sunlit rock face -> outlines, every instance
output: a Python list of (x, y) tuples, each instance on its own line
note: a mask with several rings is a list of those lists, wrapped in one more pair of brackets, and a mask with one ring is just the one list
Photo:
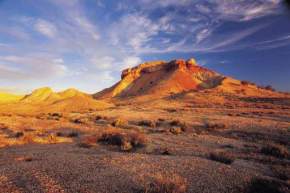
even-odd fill
[(219, 74), (215, 72), (205, 68), (199, 66), (194, 58), (191, 58), (187, 60), (182, 59), (178, 59), (167, 62), (163, 61), (154, 61), (143, 63), (135, 67), (126, 69), (122, 72), (121, 76), (121, 80), (116, 84), (110, 88), (104, 90), (94, 95), (96, 98), (100, 98), (134, 96), (144, 96), (142, 95), (161, 96), (168, 95), (174, 93), (178, 93), (189, 90), (196, 90), (215, 87), (219, 84), (223, 77)]

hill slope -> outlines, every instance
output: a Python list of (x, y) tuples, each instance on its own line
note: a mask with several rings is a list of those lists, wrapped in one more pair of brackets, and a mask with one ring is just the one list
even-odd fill
[(196, 91), (208, 89), (213, 91), (239, 94), (258, 95), (271, 93), (272, 92), (259, 88), (253, 84), (245, 84), (241, 81), (228, 77), (222, 75), (218, 73), (198, 65), (194, 59), (191, 59), (187, 61), (181, 59), (168, 62), (160, 61), (149, 62), (141, 64), (135, 67), (124, 70), (122, 73), (120, 81), (111, 87), (104, 90), (94, 95), (95, 98), (129, 97), (144, 96), (149, 96), (158, 97), (181, 93), (187, 91)]
[(16, 102), (20, 100), (23, 96), (19, 95), (9, 94), (11, 93), (0, 92), (0, 103), (5, 103)]
[(94, 99), (91, 95), (81, 92), (75, 89), (68, 89), (64, 91), (60, 92), (54, 92), (50, 87), (43, 87), (45, 88), (40, 88), (33, 91), (32, 93), (25, 96), (17, 102), (13, 104), (2, 103), (3, 108), (5, 111), (34, 113), (35, 112), (55, 112), (57, 111), (62, 112), (66, 112), (79, 111), (91, 109), (102, 109), (107, 108), (112, 106), (112, 104), (99, 100)]

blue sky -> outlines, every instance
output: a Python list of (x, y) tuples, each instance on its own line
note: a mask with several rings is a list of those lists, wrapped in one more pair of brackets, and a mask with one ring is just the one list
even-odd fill
[(7, 0), (0, 0), (0, 89), (21, 92), (27, 92), (38, 87), (49, 86), (57, 90), (74, 87), (87, 92), (92, 93), (110, 86), (119, 80), (121, 70), (149, 60), (169, 60), (177, 58), (185, 58), (195, 57), (200, 64), (224, 74), (240, 79), (253, 81), (261, 85), (272, 84), (275, 88), (290, 92), (290, 10), (285, 7), (281, 0), (164, 0), (160, 1), (152, 0)]

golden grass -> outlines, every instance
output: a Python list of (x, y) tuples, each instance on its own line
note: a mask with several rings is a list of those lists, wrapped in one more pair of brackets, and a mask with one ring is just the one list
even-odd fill
[(41, 134), (38, 132), (30, 132), (28, 133), (24, 133), (24, 135), (19, 137), (11, 137), (13, 138), (6, 136), (0, 136), (0, 147), (3, 147), (16, 145), (33, 144), (33, 143), (38, 144), (48, 144), (65, 143), (72, 142), (72, 140), (71, 138), (61, 137), (57, 137), (56, 135), (52, 134), (47, 135), (45, 134)]
[(185, 193), (187, 190), (187, 180), (184, 178), (180, 176), (175, 174), (166, 176), (168, 175), (166, 175), (158, 174), (154, 176), (152, 182), (146, 184), (144, 188), (141, 192), (146, 193)]

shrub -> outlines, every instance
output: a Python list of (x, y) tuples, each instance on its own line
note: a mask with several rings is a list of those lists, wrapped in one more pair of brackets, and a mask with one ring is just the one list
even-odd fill
[(286, 183), (284, 183), (280, 181), (278, 181), (271, 179), (256, 178), (252, 180), (249, 186), (247, 193), (284, 193), (289, 192), (289, 188), (287, 187)]
[(182, 133), (182, 129), (179, 127), (172, 127), (172, 129), (171, 127), (169, 131), (173, 134), (177, 135)]
[(67, 137), (78, 137), (79, 135), (79, 133), (75, 131), (71, 131), (73, 132), (68, 133)]
[(213, 160), (214, 161), (220, 162), (226, 164), (231, 164), (234, 160), (232, 156), (231, 155), (224, 152), (212, 152), (214, 153), (210, 153), (209, 159)]
[(121, 150), (126, 151), (132, 150), (134, 148), (142, 147), (146, 145), (147, 140), (144, 134), (137, 132), (122, 132), (121, 130), (113, 129), (109, 129), (109, 130), (102, 133), (98, 140), (100, 142), (106, 143), (107, 144), (119, 146)]
[(288, 167), (277, 165), (276, 166), (272, 166), (271, 169), (273, 173), (275, 176), (276, 177), (282, 180), (285, 180), (286, 181), (290, 179), (290, 168)]
[(104, 120), (108, 119), (108, 117), (100, 115), (97, 115), (95, 118), (96, 121), (100, 120)]
[(242, 85), (249, 85), (251, 83), (249, 81), (243, 80), (241, 82)]
[(61, 137), (65, 137), (65, 134), (61, 132), (57, 132), (56, 135), (56, 136)]
[(180, 127), (183, 132), (186, 132), (188, 128), (186, 123), (179, 120), (174, 120), (170, 122), (170, 123), (171, 126), (175, 126)]
[(204, 123), (204, 126), (206, 129), (211, 131), (212, 130), (221, 129), (225, 129), (226, 127), (226, 125), (222, 123), (213, 123), (208, 122)]
[(18, 138), (24, 136), (24, 133), (22, 132), (16, 132), (14, 135), (15, 138)]
[(155, 127), (156, 127), (156, 123), (154, 121), (148, 120), (142, 120), (138, 122), (139, 127), (140, 126)]
[(22, 137), (22, 141), (25, 143), (34, 143), (34, 141), (35, 135), (31, 134), (27, 134)]
[(186, 179), (182, 178), (181, 176), (175, 175), (166, 176), (159, 174), (154, 177), (151, 183), (147, 184), (141, 192), (148, 193), (185, 193), (187, 190), (187, 183)]
[(285, 147), (284, 146), (272, 143), (269, 143), (267, 144), (263, 147), (261, 149), (261, 153), (279, 158), (287, 158), (289, 156), (288, 149)]
[(26, 157), (25, 156), (24, 161), (29, 162), (30, 162), (34, 159), (31, 157)]
[(79, 142), (81, 143), (78, 143), (78, 146), (82, 148), (90, 148), (93, 146), (89, 143), (83, 142)]
[(33, 161), (33, 158), (29, 156), (20, 156), (22, 157), (17, 157), (16, 160), (18, 161), (22, 161), (29, 162)]
[(74, 123), (79, 124), (83, 123), (83, 121), (81, 119), (77, 118), (73, 120)]
[(55, 135), (51, 134), (47, 136), (47, 141), (50, 145), (51, 144), (57, 143), (57, 137)]
[(263, 88), (270, 91), (275, 91), (275, 89), (270, 85), (268, 85)]
[(111, 124), (112, 126), (117, 127), (123, 127), (129, 124), (128, 123), (126, 120), (118, 118), (119, 119), (114, 120)]

